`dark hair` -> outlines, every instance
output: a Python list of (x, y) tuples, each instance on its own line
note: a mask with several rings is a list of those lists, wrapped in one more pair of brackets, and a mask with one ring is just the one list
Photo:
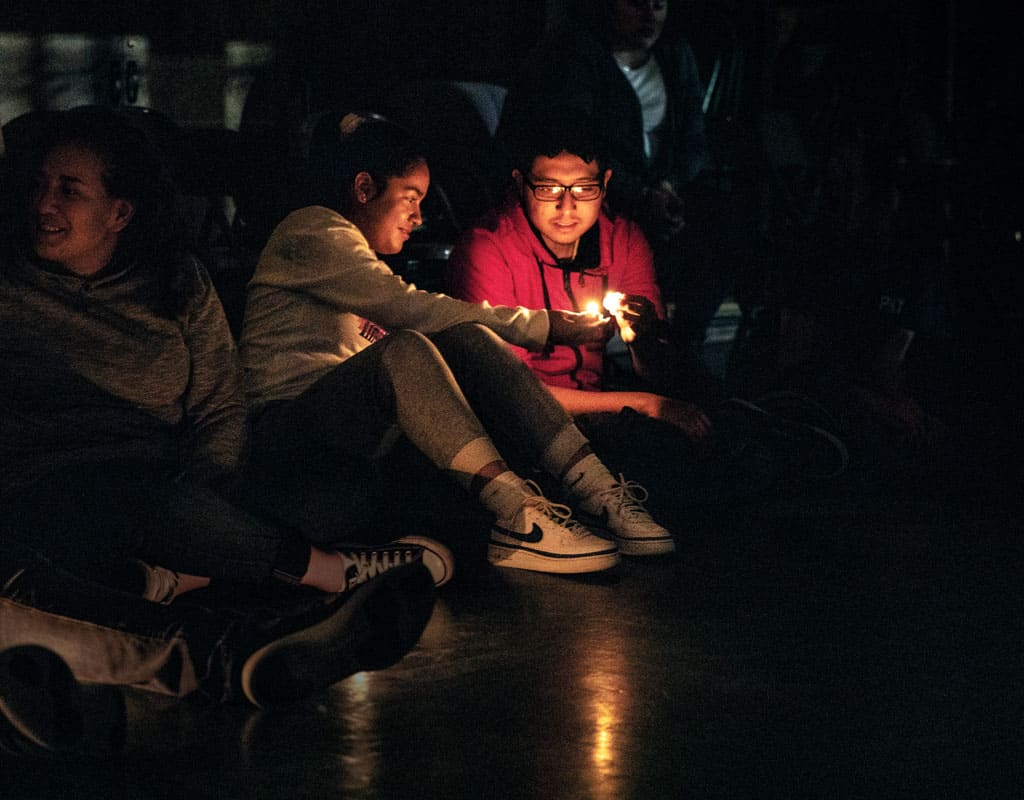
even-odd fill
[(510, 148), (511, 164), (523, 174), (529, 173), (534, 160), (540, 156), (555, 157), (564, 151), (577, 156), (586, 162), (596, 161), (600, 169), (604, 170), (608, 159), (607, 150), (589, 114), (581, 109), (560, 107), (555, 109), (539, 109), (530, 116), (531, 124), (522, 126)]
[(427, 148), (405, 128), (378, 115), (362, 113), (349, 113), (339, 118), (336, 114), (325, 115), (314, 130), (309, 145), (309, 168), (305, 204), (320, 204), (344, 213), (354, 205), (353, 186), (356, 175), (366, 171), (380, 187), (390, 178), (404, 176), (413, 167), (427, 161)]
[(102, 179), (106, 191), (113, 197), (129, 201), (134, 206), (134, 214), (128, 226), (120, 233), (114, 258), (124, 264), (145, 263), (156, 269), (165, 282), (166, 313), (173, 315), (180, 312), (187, 288), (181, 284), (183, 264), (191, 250), (190, 226), (182, 198), (171, 175), (171, 154), (160, 149), (153, 137), (128, 116), (129, 111), (97, 106), (83, 106), (64, 111), (43, 112), (32, 122), (31, 135), (14, 152), (15, 187), (22, 219), (29, 209), (36, 174), (49, 153), (61, 146), (79, 147), (95, 154), (103, 164)]

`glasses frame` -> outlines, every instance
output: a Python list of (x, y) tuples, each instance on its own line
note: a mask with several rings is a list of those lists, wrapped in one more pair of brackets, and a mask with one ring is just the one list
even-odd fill
[[(537, 184), (530, 180), (526, 174), (521, 174), (523, 183), (529, 188), (534, 197), (538, 202), (553, 203), (561, 202), (567, 194), (576, 202), (592, 202), (599, 199), (604, 195), (606, 188), (604, 181), (596, 179), (583, 185), (577, 184), (566, 185), (553, 181)], [(573, 189), (580, 188), (588, 188), (595, 185), (599, 188), (598, 194), (591, 198), (578, 198), (573, 193)], [(558, 197), (550, 198), (540, 197), (537, 193), (537, 188), (562, 189)]]

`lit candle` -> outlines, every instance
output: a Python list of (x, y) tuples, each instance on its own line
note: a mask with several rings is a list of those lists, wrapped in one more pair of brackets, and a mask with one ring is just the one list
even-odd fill
[(635, 339), (635, 332), (631, 326), (624, 321), (624, 308), (622, 302), (625, 296), (622, 292), (608, 292), (603, 299), (603, 307), (616, 318), (618, 325), (621, 338), (624, 342), (629, 343)]
[(594, 317), (600, 316), (600, 307), (596, 301), (588, 301), (585, 306), (585, 313)]
[(621, 310), (621, 306), (624, 294), (620, 292), (608, 292), (603, 299), (603, 306), (611, 314), (615, 315)]

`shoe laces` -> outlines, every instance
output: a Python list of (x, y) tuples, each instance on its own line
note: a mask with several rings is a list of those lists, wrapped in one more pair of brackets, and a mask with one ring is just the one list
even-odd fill
[(346, 582), (343, 591), (356, 587), (383, 573), (400, 566), (418, 561), (422, 558), (422, 548), (415, 545), (408, 546), (359, 549), (347, 551), (334, 551), (346, 566), (345, 572)]
[(590, 531), (572, 517), (572, 509), (567, 505), (550, 500), (541, 491), (540, 487), (533, 480), (524, 480), (526, 486), (533, 494), (524, 500), (523, 506), (533, 508), (559, 525), (579, 537), (589, 535)]
[(618, 479), (608, 488), (598, 492), (598, 496), (606, 506), (617, 507), (618, 512), (624, 517), (631, 519), (636, 519), (640, 517), (646, 519), (649, 515), (644, 504), (650, 495), (644, 486), (635, 481), (625, 479), (624, 475), (620, 474)]

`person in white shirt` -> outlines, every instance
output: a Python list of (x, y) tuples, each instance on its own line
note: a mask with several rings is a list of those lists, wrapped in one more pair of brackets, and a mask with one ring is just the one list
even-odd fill
[[(285, 458), (299, 462), (327, 457), (340, 465), (366, 462), (380, 455), (396, 432), (404, 436), (438, 468), (448, 473), (496, 517), (488, 543), (488, 561), (499, 566), (563, 573), (600, 571), (618, 564), (620, 550), (634, 555), (672, 552), (673, 536), (649, 516), (633, 483), (611, 475), (572, 420), (505, 342), (537, 351), (549, 343), (601, 342), (611, 335), (612, 320), (597, 315), (474, 304), (418, 289), (395, 274), (379, 256), (398, 253), (422, 220), (420, 207), (431, 177), (423, 149), (405, 129), (384, 120), (349, 113), (327, 135), (313, 175), (317, 197), (279, 223), (263, 251), (249, 285), (240, 349), (252, 415), (251, 448), (256, 462)], [(537, 484), (512, 470), (494, 440), (551, 476), (592, 523), (584, 527), (568, 506), (545, 498)], [(599, 524), (608, 536), (594, 534)]]

